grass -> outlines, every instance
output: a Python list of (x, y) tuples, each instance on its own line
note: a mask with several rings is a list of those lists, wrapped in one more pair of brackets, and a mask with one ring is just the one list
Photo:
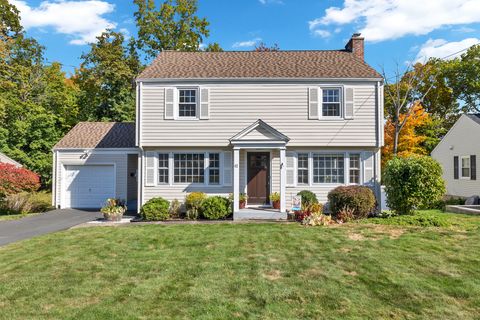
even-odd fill
[(441, 319), (477, 319), (480, 312), (480, 217), (450, 215), (449, 219), (462, 221), (456, 227), (428, 228), (355, 223), (325, 227), (303, 227), (298, 224), (239, 224), (106, 227), (80, 228), (40, 237), (0, 248), (0, 319), (136, 319), (140, 318), (219, 319), (251, 318), (274, 319), (344, 318)]

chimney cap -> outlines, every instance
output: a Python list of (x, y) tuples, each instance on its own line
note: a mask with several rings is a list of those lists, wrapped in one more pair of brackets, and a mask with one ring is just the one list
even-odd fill
[(355, 33), (353, 33), (352, 38), (357, 38), (361, 36), (361, 33), (357, 32)]

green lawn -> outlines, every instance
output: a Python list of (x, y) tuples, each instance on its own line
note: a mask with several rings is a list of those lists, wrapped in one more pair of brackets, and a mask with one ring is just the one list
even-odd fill
[(107, 227), (79, 228), (26, 241), (0, 248), (0, 319), (54, 318), (61, 319), (131, 319), (144, 318), (219, 319), (242, 318), (285, 319), (313, 318), (474, 319), (480, 316), (480, 217), (448, 216), (452, 219), (461, 219), (469, 222), (445, 228), (426, 228), (356, 223), (326, 227), (303, 227), (298, 224), (238, 224)]

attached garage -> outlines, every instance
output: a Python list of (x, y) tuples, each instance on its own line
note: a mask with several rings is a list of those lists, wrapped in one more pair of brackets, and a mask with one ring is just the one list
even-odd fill
[(64, 206), (71, 208), (100, 208), (104, 204), (106, 199), (115, 197), (115, 169), (114, 165), (69, 165), (65, 167), (65, 174), (64, 183), (65, 187), (64, 196)]
[(136, 174), (138, 167), (138, 150), (135, 146), (135, 125), (131, 123), (119, 123), (83, 122), (76, 125), (54, 148), (54, 190), (53, 205), (58, 208), (72, 208), (95, 209), (101, 208), (108, 198), (118, 198), (126, 201), (130, 209), (134, 209), (137, 204), (137, 184)]

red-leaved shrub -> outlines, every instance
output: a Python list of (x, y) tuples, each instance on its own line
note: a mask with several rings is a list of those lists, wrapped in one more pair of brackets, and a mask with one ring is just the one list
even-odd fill
[(23, 168), (18, 168), (12, 164), (4, 163), (0, 163), (0, 196), (4, 196), (21, 192), (30, 192), (38, 190), (40, 186), (40, 180), (39, 176), (35, 173), (27, 169)]

